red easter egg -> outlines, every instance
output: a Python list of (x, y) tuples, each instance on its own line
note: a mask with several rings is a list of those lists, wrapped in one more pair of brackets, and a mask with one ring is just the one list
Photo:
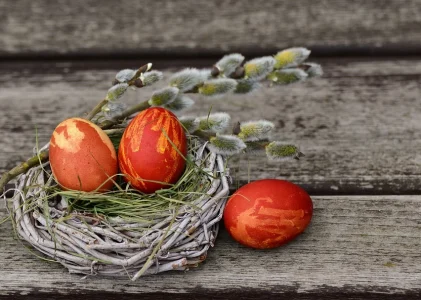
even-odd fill
[(290, 241), (303, 232), (310, 222), (312, 217), (313, 207), (312, 201), (307, 192), (297, 185), (284, 180), (269, 179), (255, 181), (247, 184), (238, 189), (229, 199), (224, 210), (223, 216), (225, 227), (233, 238), (240, 243), (246, 246), (258, 249), (265, 249), (278, 247)]
[(125, 179), (135, 188), (145, 193), (152, 193), (159, 189), (168, 187), (168, 184), (173, 184), (178, 180), (184, 171), (186, 162), (185, 158), (187, 154), (187, 141), (185, 133), (178, 119), (172, 112), (160, 107), (153, 107), (145, 110), (137, 115), (130, 123), (127, 127), (122, 137), (119, 148), (119, 164), (121, 172), (125, 175)]
[(93, 123), (87, 120), (79, 118), (71, 118), (64, 121), (57, 126), (52, 135), (50, 140), (49, 157), (52, 172), (59, 185), (65, 189), (90, 192), (95, 190), (104, 191), (111, 189), (113, 185), (111, 178), (117, 174), (118, 168), (117, 158), (115, 149), (110, 139), (103, 130)]

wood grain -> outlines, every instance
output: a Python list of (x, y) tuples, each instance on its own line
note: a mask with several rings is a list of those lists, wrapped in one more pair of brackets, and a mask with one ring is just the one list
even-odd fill
[(419, 53), (421, 37), (419, 29), (421, 25), (421, 4), (418, 0), (366, 1), (329, 0), (317, 1), (308, 0), (286, 1), (224, 1), (190, 0), (164, 1), (126, 0), (117, 2), (88, 0), (84, 1), (17, 0), (0, 2), (0, 55), (6, 57), (45, 56), (87, 56), (94, 58), (100, 55), (106, 56), (135, 57), (149, 56), (206, 55), (230, 51), (240, 51), (244, 53), (270, 53), (283, 48), (297, 45), (310, 47), (320, 54), (326, 53), (331, 55), (348, 53), (354, 51), (365, 54), (398, 53)]
[[(147, 299), (158, 298), (164, 294), (172, 293), (176, 299), (197, 297), (201, 298), (254, 299), (264, 296), (288, 296), (294, 299), (415, 299), (421, 291), (421, 255), (419, 251), (421, 244), (421, 229), (420, 225), (421, 201), (419, 196), (321, 196), (313, 198), (315, 208), (312, 222), (305, 232), (294, 241), (283, 247), (268, 251), (252, 250), (239, 245), (230, 238), (225, 230), (222, 231), (204, 264), (185, 273), (168, 273), (143, 278), (133, 283), (126, 278), (109, 278), (90, 277), (84, 280), (76, 275), (70, 275), (59, 265), (39, 260), (12, 237), (12, 230), (9, 222), (0, 226), (0, 295), (4, 297), (20, 296), (24, 299), (50, 298), (53, 294), (56, 299), (70, 299), (76, 295), (87, 294), (93, 299), (134, 299), (140, 297)], [(5, 215), (4, 210), (0, 214), (0, 219)]]
[[(322, 61), (325, 69), (325, 77), (298, 84), (282, 87), (262, 88), (260, 92), (245, 96), (228, 96), (223, 99), (210, 100), (195, 96), (196, 105), (184, 115), (206, 115), (211, 106), (213, 112), (225, 111), (231, 114), (233, 121), (266, 118), (277, 125), (273, 138), (298, 144), (306, 156), (299, 161), (283, 162), (268, 162), (264, 156), (242, 157), (230, 161), (231, 173), (236, 181), (233, 189), (251, 180), (262, 178), (282, 178), (298, 183), (314, 195), (341, 194), (419, 194), (421, 156), (418, 150), (421, 146), (421, 107), (420, 96), (421, 60), (393, 60), (359, 61), (326, 59)], [(65, 118), (84, 114), (102, 98), (116, 72), (124, 66), (110, 65), (90, 68), (86, 63), (83, 70), (79, 64), (66, 63), (26, 64), (4, 64), (0, 77), (0, 133), (1, 137), (0, 174), (30, 156), (36, 141), (36, 133), (40, 144), (47, 142), (55, 126)], [(131, 103), (146, 99), (151, 95), (153, 88), (129, 92), (124, 101)], [(173, 71), (169, 70), (165, 74), (167, 79)], [(132, 67), (140, 65), (144, 62), (132, 63)], [(131, 65), (126, 60), (124, 67)]]

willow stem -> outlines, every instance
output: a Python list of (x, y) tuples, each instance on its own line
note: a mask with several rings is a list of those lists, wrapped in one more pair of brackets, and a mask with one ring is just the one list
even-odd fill
[(33, 167), (45, 162), (48, 161), (49, 154), (49, 150), (44, 150), (37, 155), (32, 157), (25, 162), (23, 162), (9, 171), (3, 174), (0, 180), (0, 192), (2, 193), (4, 188), (8, 182), (17, 176), (26, 172)]
[(120, 123), (125, 119), (136, 113), (144, 110), (152, 106), (147, 102), (149, 101), (144, 101), (126, 110), (119, 116), (114, 119), (116, 120), (106, 120), (97, 125), (102, 129), (108, 129), (115, 125)]
[(93, 120), (91, 119), (95, 117), (96, 113), (97, 114), (101, 111), (102, 107), (108, 103), (108, 100), (104, 98), (104, 99), (99, 102), (86, 117), (87, 120)]

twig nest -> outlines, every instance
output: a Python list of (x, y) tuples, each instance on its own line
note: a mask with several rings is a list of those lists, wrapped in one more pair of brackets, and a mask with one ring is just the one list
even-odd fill
[[(41, 252), (61, 263), (72, 273), (91, 275), (114, 275), (130, 276), (133, 281), (142, 275), (153, 274), (173, 270), (184, 270), (197, 265), (205, 259), (209, 248), (213, 245), (218, 232), (219, 224), (229, 191), (228, 174), (223, 157), (210, 152), (204, 143), (190, 136), (188, 154), (189, 162), (186, 168), (186, 174), (173, 186), (150, 195), (140, 194), (132, 190), (114, 191), (103, 194), (60, 190), (52, 175), (49, 162), (32, 169), (18, 178), (16, 192), (13, 199), (13, 222), (19, 236)], [(134, 212), (138, 210), (143, 212), (140, 216)]]

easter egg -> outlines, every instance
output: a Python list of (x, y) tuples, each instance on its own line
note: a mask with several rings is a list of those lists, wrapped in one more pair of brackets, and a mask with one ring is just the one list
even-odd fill
[(137, 115), (130, 123), (125, 130), (121, 140), (118, 153), (120, 170), (125, 175), (125, 179), (135, 188), (140, 191), (146, 193), (152, 193), (159, 189), (168, 187), (168, 184), (173, 184), (178, 180), (184, 171), (186, 162), (185, 159), (187, 152), (187, 140), (184, 130), (176, 116), (171, 112), (163, 108), (157, 107), (153, 107), (145, 110)]
[(233, 239), (246, 246), (258, 249), (266, 249), (278, 247), (290, 241), (303, 232), (310, 222), (312, 217), (313, 207), (312, 200), (305, 190), (289, 181), (273, 179), (264, 179), (255, 181), (247, 184), (238, 189), (229, 199), (224, 210), (223, 216), (225, 227)]
[(89, 192), (94, 191), (105, 191), (111, 189), (113, 182), (111, 179), (117, 174), (118, 168), (117, 158), (115, 149), (110, 139), (103, 130), (93, 123), (87, 120), (79, 118), (70, 118), (59, 124), (55, 129), (50, 140), (49, 157), (52, 173), (59, 185), (65, 189)]

